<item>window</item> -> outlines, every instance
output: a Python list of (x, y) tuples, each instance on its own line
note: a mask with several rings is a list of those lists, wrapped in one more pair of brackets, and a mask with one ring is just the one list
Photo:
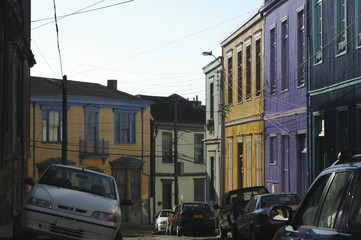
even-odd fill
[(361, 0), (356, 0), (356, 10), (355, 14), (356, 20), (356, 47), (361, 47)]
[(61, 142), (62, 138), (62, 133), (61, 135), (62, 128), (61, 111), (59, 110), (49, 110), (43, 109), (42, 114), (42, 141), (45, 142)]
[(338, 110), (337, 115), (337, 129), (336, 127), (337, 134), (337, 138), (339, 150), (341, 150), (347, 147), (348, 147), (349, 132), (348, 121), (348, 113), (347, 109), (343, 109), (345, 108)]
[(255, 155), (256, 163), (256, 185), (259, 186), (263, 185), (262, 176), (262, 135), (260, 134), (255, 134), (255, 138), (256, 146), (255, 145), (256, 151), (256, 157)]
[(98, 126), (97, 121), (98, 117), (98, 113), (94, 111), (86, 111), (85, 116), (85, 133), (86, 139), (88, 142), (89, 144), (89, 141), (97, 141), (98, 135)]
[(249, 135), (247, 136), (246, 137), (246, 181), (247, 179), (246, 184), (247, 187), (251, 187), (252, 185), (252, 137), (253, 136)]
[(256, 40), (256, 75), (256, 84), (255, 82), (256, 88), (256, 97), (260, 96), (261, 94), (261, 60), (261, 40), (260, 38)]
[(323, 204), (319, 219), (318, 225), (316, 226), (323, 228), (327, 228), (334, 229), (338, 227), (342, 213), (342, 201), (348, 188), (349, 183), (351, 174), (351, 172), (342, 172), (336, 173), (327, 193), (327, 195)]
[(314, 183), (312, 188), (311, 188), (302, 204), (298, 210), (297, 214), (295, 217), (295, 223), (300, 225), (315, 226), (315, 224), (317, 220), (316, 216), (317, 210), (320, 207), (321, 203), (321, 198), (327, 182), (330, 176), (331, 175), (326, 175), (318, 179), (316, 183)]
[(353, 229), (360, 229), (361, 225), (361, 203), (360, 205), (361, 199), (361, 179), (359, 178), (355, 192), (355, 196), (352, 201), (351, 206), (350, 212), (349, 223)]
[(275, 94), (276, 92), (276, 74), (277, 70), (276, 61), (276, 36), (275, 27), (273, 27), (270, 31), (270, 94)]
[(322, 40), (322, 14), (323, 0), (313, 0), (312, 20), (313, 34), (313, 59), (314, 64), (317, 64), (322, 62), (322, 49), (323, 45)]
[(209, 95), (210, 99), (210, 118), (214, 118), (214, 86), (213, 77), (212, 80), (210, 83), (209, 88), (210, 86), (210, 91)]
[(172, 149), (172, 133), (167, 132), (163, 132), (162, 135), (162, 162), (165, 163), (172, 163), (172, 154), (173, 156)]
[(347, 13), (346, 0), (335, 0), (335, 28), (334, 26), (335, 32), (335, 36), (336, 42), (335, 40), (336, 47), (335, 45), (336, 51), (336, 55), (345, 53), (347, 50)]
[(305, 55), (304, 50), (305, 52), (304, 46), (305, 48), (304, 31), (304, 11), (303, 9), (297, 13), (297, 67), (297, 80), (298, 86), (304, 86), (305, 84)]
[(281, 158), (282, 160), (282, 168), (283, 172), (282, 174), (283, 182), (282, 180), (283, 188), (283, 192), (289, 192), (290, 190), (290, 175), (289, 156), (289, 136), (287, 133), (286, 135), (282, 135), (282, 140), (281, 138), (282, 144)]
[(276, 136), (270, 136), (270, 150), (269, 155), (270, 159), (269, 163), (274, 165), (277, 164), (277, 140)]
[(140, 188), (141, 190), (140, 183), (140, 175), (141, 171), (140, 168), (132, 168), (131, 171), (131, 200), (140, 200)]
[(228, 55), (228, 87), (228, 104), (232, 104), (233, 99), (232, 96), (233, 82), (233, 78), (232, 74), (233, 74), (232, 52), (230, 52), (226, 55)]
[(227, 137), (228, 147), (228, 191), (233, 189), (233, 140), (230, 136), (228, 139)]
[(356, 125), (357, 133), (357, 143), (361, 145), (361, 104), (358, 104), (356, 109), (357, 113), (357, 119), (356, 117), (357, 121)]
[(237, 67), (238, 73), (237, 71), (238, 77), (237, 76), (238, 83), (238, 102), (242, 102), (243, 88), (242, 82), (243, 80), (242, 76), (243, 72), (242, 65), (243, 58), (242, 45), (241, 45), (237, 48), (238, 52), (237, 57), (238, 69)]
[(204, 162), (203, 155), (203, 143), (202, 141), (204, 137), (203, 134), (194, 134), (194, 159), (195, 163), (202, 163)]
[(289, 79), (288, 81), (289, 75), (289, 49), (288, 30), (288, 20), (284, 20), (281, 25), (281, 61), (282, 81), (282, 91), (288, 90), (289, 84)]
[(251, 52), (251, 48), (250, 41), (252, 40), (249, 40), (249, 45), (246, 46), (246, 100), (251, 99), (251, 75), (252, 63)]
[(199, 201), (204, 202), (205, 200), (205, 179), (194, 179), (194, 201)]
[(134, 143), (136, 142), (135, 138), (136, 130), (136, 118), (135, 113), (119, 112), (115, 112), (115, 143), (124, 143), (122, 144)]

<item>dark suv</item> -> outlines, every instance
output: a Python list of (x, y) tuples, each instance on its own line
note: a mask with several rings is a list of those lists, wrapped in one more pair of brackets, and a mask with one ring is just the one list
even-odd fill
[[(274, 236), (274, 240), (283, 239), (281, 240), (292, 239), (317, 239), (338, 240), (361, 239), (361, 153), (360, 149), (353, 148), (343, 151), (339, 156), (339, 160), (335, 162), (332, 166), (324, 170), (315, 180), (297, 211), (294, 218), (292, 218), (292, 212), (290, 208), (286, 206), (274, 206), (269, 216), (274, 220), (286, 222), (286, 225), (279, 230)], [(282, 220), (276, 220), (280, 218), (275, 218), (281, 210), (285, 218)]]

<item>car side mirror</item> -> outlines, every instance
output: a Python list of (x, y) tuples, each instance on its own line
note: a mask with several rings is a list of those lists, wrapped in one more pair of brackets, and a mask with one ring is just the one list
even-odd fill
[(292, 223), (292, 208), (288, 206), (273, 206), (271, 210), (269, 216), (271, 220), (285, 223), (290, 224)]
[(35, 182), (34, 183), (34, 178), (29, 177), (25, 177), (27, 178), (24, 178), (24, 183), (31, 186), (34, 186)]
[(220, 206), (218, 204), (214, 204), (214, 209), (220, 209)]
[(120, 205), (127, 206), (129, 206), (133, 205), (133, 201), (129, 199), (123, 199), (120, 203)]

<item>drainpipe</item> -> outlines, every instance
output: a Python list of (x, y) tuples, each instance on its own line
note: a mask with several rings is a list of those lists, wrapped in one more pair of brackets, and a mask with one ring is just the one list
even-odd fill
[(35, 173), (36, 157), (36, 121), (35, 123), (36, 117), (36, 103), (33, 103), (33, 178), (35, 178)]
[[(312, 174), (311, 153), (311, 149), (312, 143), (311, 139), (312, 135), (312, 131), (310, 131), (310, 127), (312, 127), (311, 123), (312, 119), (310, 116), (310, 99), (309, 90), (310, 86), (309, 81), (309, 67), (311, 63), (312, 65), (312, 60), (309, 60), (309, 48), (309, 40), (310, 40), (308, 32), (309, 30), (309, 18), (305, 17), (305, 73), (306, 95), (306, 105), (307, 103), (306, 110), (306, 119), (307, 129), (306, 133), (307, 151), (307, 158), (308, 186), (309, 187), (312, 181)], [(306, 0), (305, 11), (303, 16), (308, 16), (309, 12), (309, 0)]]
[[(144, 167), (142, 167), (142, 174), (148, 177), (148, 207), (148, 223), (151, 224), (151, 211), (150, 207), (151, 203), (150, 195), (151, 191), (151, 175), (147, 173), (144, 172)], [(141, 111), (141, 116), (142, 134), (142, 160), (144, 163), (144, 114), (145, 108), (142, 108)]]

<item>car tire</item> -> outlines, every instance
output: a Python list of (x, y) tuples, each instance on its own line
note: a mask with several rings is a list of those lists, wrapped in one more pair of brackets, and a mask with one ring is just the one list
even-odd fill
[(15, 218), (13, 226), (13, 240), (35, 240), (37, 239), (37, 235), (34, 233), (26, 231), (23, 230), (21, 224), (21, 215), (19, 215)]
[(227, 237), (227, 231), (224, 229), (219, 225), (219, 233), (221, 238), (223, 238)]
[(176, 235), (179, 237), (183, 235), (183, 233), (179, 226), (177, 224), (176, 231)]
[(114, 239), (115, 240), (122, 240), (123, 238), (122, 239), (122, 234), (120, 230), (119, 230), (116, 235)]

